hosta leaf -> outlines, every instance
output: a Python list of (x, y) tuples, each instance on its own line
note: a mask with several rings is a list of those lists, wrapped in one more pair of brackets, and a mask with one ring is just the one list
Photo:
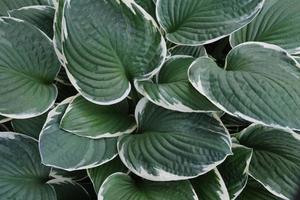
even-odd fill
[(204, 56), (207, 56), (207, 53), (204, 47), (205, 46), (187, 46), (177, 45), (169, 49), (169, 51), (171, 54), (172, 55), (188, 55), (193, 57), (196, 58)]
[(24, 119), (34, 117), (40, 115), (48, 110), (54, 103), (57, 96), (57, 89), (53, 82), (55, 77), (59, 70), (59, 63), (54, 52), (51, 40), (37, 28), (26, 22), (11, 18), (0, 18), (0, 84), (0, 114), (8, 117)]
[(37, 141), (30, 137), (23, 135), (15, 133), (9, 132), (0, 132), (0, 195), (1, 199), (24, 199), (25, 196), (27, 200), (35, 200), (39, 199), (48, 200), (56, 200), (56, 194), (54, 188), (46, 182), (50, 179), (49, 178), (50, 168), (43, 166), (40, 161), (40, 157), (38, 151), (38, 145)]
[(8, 11), (11, 10), (18, 9), (22, 7), (37, 5), (52, 5), (52, 4), (51, 0), (0, 0), (0, 16), (7, 15), (8, 15)]
[(300, 53), (300, 26), (299, 22), (300, 18), (300, 5), (298, 0), (266, 0), (263, 8), (259, 15), (249, 24), (240, 30), (232, 34), (230, 40), (232, 46), (235, 46), (241, 43), (248, 41), (259, 41), (274, 44), (280, 46), (286, 50), (291, 53)]
[(250, 0), (248, 1), (234, 0), (176, 0), (178, 1), (171, 0), (158, 0), (156, 5), (157, 7), (157, 13), (158, 21), (164, 30), (165, 30), (167, 39), (176, 44), (197, 45), (211, 43), (228, 35), (250, 22), (262, 8), (264, 0)]
[(116, 173), (117, 172), (124, 172), (124, 173), (128, 171), (128, 169), (127, 169), (119, 158), (120, 157), (117, 157), (112, 160), (98, 167), (86, 170), (88, 171), (88, 174), (93, 184), (95, 191), (97, 192), (99, 191), (101, 186), (107, 177), (108, 177), (112, 174)]
[(218, 168), (222, 176), (228, 190), (230, 197), (230, 199), (236, 199), (238, 195), (242, 192), (245, 187), (247, 183), (248, 178), (249, 166), (251, 160), (252, 154), (252, 150), (246, 147), (240, 145), (234, 144), (233, 143), (232, 152), (233, 150), (233, 155), (228, 156), (226, 160), (220, 165), (219, 164)]
[(0, 115), (0, 123), (4, 123), (10, 121), (11, 119), (12, 118), (8, 118)]
[(232, 153), (230, 147), (231, 143), (227, 131), (223, 126), (218, 118), (214, 115), (194, 113), (184, 113), (172, 111), (156, 106), (148, 101), (144, 98), (138, 103), (136, 111), (136, 119), (138, 123), (138, 128), (139, 134), (122, 136), (119, 138), (118, 145), (119, 154), (121, 159), (124, 163), (131, 171), (140, 176), (149, 180), (159, 181), (182, 180), (198, 176), (207, 172), (225, 160), (226, 156)]
[(39, 135), (46, 120), (47, 116), (48, 113), (46, 113), (42, 115), (37, 117), (26, 119), (13, 119), (12, 122), (11, 120), (12, 126), (15, 132), (22, 133), (26, 135), (30, 136), (37, 139), (39, 138)]
[(218, 110), (207, 98), (197, 92), (189, 82), (188, 79), (187, 72), (190, 65), (195, 59), (193, 57), (185, 56), (173, 56), (168, 59), (160, 71), (157, 79), (157, 83), (154, 83), (150, 80), (136, 81), (135, 85), (138, 91), (145, 96), (152, 102), (167, 109), (184, 112), (193, 112), (210, 111), (214, 111)]
[(216, 169), (215, 169), (197, 178), (191, 180), (192, 184), (199, 199), (212, 200), (230, 200), (229, 195), (227, 189), (223, 180), (218, 170)]
[(53, 30), (54, 30), (53, 41), (53, 45), (58, 58), (61, 63), (63, 64), (66, 62), (62, 54), (62, 26), (63, 10), (65, 2), (65, 0), (54, 0), (55, 2), (55, 12)]
[(267, 190), (258, 182), (252, 178), (250, 176), (249, 179), (247, 183), (247, 185), (241, 194), (237, 198), (237, 200), (281, 200), (281, 198), (279, 198), (273, 195)]
[(155, 18), (156, 16), (155, 12), (156, 8), (155, 10), (156, 7), (154, 2), (152, 1), (154, 0), (135, 0), (135, 2), (143, 8), (148, 13), (153, 17)]
[(294, 129), (300, 129), (300, 89), (298, 86), (300, 83), (300, 73), (299, 64), (285, 51), (277, 46), (271, 45), (265, 43), (249, 42), (240, 45), (234, 48), (227, 56), (225, 70), (219, 67), (210, 58), (200, 58), (189, 68), (189, 79), (196, 89), (221, 109), (232, 115), (236, 116), (251, 122)]
[(126, 99), (123, 102), (109, 106), (103, 106), (94, 104), (88, 101), (81, 96), (76, 96), (71, 102), (68, 107), (61, 121), (60, 125), (62, 129), (80, 136), (96, 139), (107, 137), (117, 137), (121, 135), (126, 134), (133, 132), (136, 128), (136, 124), (133, 116), (129, 116), (129, 109), (128, 104)]
[(27, 7), (23, 7), (19, 9), (12, 10), (8, 12), (9, 16), (12, 17), (20, 19), (28, 22), (34, 25), (45, 33), (51, 38), (53, 37), (53, 21), (55, 10), (53, 7), (49, 6), (29, 6)]
[(68, 0), (64, 6), (63, 29), (63, 51), (69, 78), (72, 83), (81, 94), (91, 102), (102, 105), (110, 105), (122, 101), (131, 91), (131, 82), (135, 79), (146, 78), (150, 77), (157, 72), (163, 62), (166, 55), (166, 44), (151, 16), (138, 6), (131, 0), (113, 0), (109, 1), (103, 0)]
[(121, 173), (115, 173), (107, 178), (101, 187), (98, 196), (98, 200), (151, 200), (172, 200), (176, 199), (185, 200), (198, 200), (198, 199), (191, 185), (188, 181), (170, 182), (153, 182), (145, 180), (135, 180), (128, 175)]
[(249, 169), (250, 175), (263, 184), (270, 192), (279, 197), (286, 199), (292, 199), (297, 192), (300, 178), (300, 136), (297, 134), (288, 130), (271, 128), (265, 127), (261, 125), (253, 125), (241, 132), (237, 138), (241, 144), (251, 148), (253, 148), (253, 154)]
[[(54, 187), (56, 192), (57, 200), (69, 200), (67, 199), (76, 200), (90, 200), (90, 197), (86, 190), (80, 185), (78, 183), (74, 182), (58, 182), (53, 181), (51, 185)], [(50, 182), (51, 184), (51, 181)]]
[(39, 141), (39, 147), (43, 164), (65, 170), (70, 171), (95, 167), (100, 165), (110, 160), (117, 155), (116, 146), (116, 139), (102, 139), (96, 140), (88, 138), (78, 136), (60, 129), (59, 124), (62, 117), (71, 99), (67, 99), (50, 112), (48, 116), (45, 124), (41, 132)]

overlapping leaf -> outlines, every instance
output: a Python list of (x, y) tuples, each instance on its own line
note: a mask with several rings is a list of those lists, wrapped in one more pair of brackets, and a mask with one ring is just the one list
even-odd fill
[(207, 172), (222, 162), (231, 152), (230, 146), (231, 144), (228, 133), (218, 118), (209, 114), (191, 113), (184, 113), (172, 111), (156, 106), (148, 101), (144, 98), (138, 103), (136, 111), (136, 119), (138, 123), (138, 128), (139, 134), (122, 136), (119, 138), (118, 145), (119, 154), (121, 159), (130, 170), (140, 176), (149, 180), (159, 181), (182, 180), (198, 176)]
[(152, 102), (167, 109), (184, 112), (201, 112), (214, 111), (218, 110), (207, 98), (197, 92), (189, 82), (188, 79), (187, 72), (190, 65), (194, 60), (194, 58), (189, 56), (173, 56), (168, 59), (162, 68), (157, 78), (157, 83), (154, 83), (150, 80), (137, 81), (135, 85), (138, 91), (145, 96)]
[(158, 0), (156, 4), (158, 21), (166, 33), (166, 38), (172, 42), (177, 44), (196, 45), (211, 43), (228, 35), (249, 23), (258, 13), (262, 8), (264, 0), (250, 0), (248, 1), (234, 0)]
[(158, 29), (153, 18), (131, 0), (114, 0), (110, 1), (102, 0), (70, 0), (65, 3), (64, 9), (62, 29), (63, 29), (63, 50), (64, 58), (69, 77), (71, 82), (82, 95), (90, 101), (102, 105), (110, 105), (122, 101), (130, 92), (133, 79), (151, 77), (160, 67), (163, 62), (166, 55), (166, 47), (165, 42)]
[(300, 53), (300, 26), (299, 22), (300, 18), (300, 5), (298, 0), (266, 0), (262, 10), (258, 16), (249, 24), (240, 30), (232, 34), (230, 40), (232, 46), (235, 46), (244, 42), (251, 41), (259, 41), (274, 44), (279, 46), (285, 49), (290, 53)]
[(207, 53), (205, 48), (203, 47), (205, 46), (189, 46), (177, 45), (169, 49), (169, 51), (171, 54), (172, 55), (186, 55), (191, 56), (195, 58), (201, 57), (203, 56), (207, 56)]
[(137, 199), (142, 200), (172, 200), (176, 199), (185, 200), (198, 200), (198, 199), (189, 181), (169, 182), (153, 182), (145, 180), (135, 180), (128, 175), (121, 173), (115, 173), (107, 178), (101, 187), (98, 196), (98, 200), (133, 200)]
[(293, 129), (300, 129), (300, 86), (300, 71), (299, 64), (285, 51), (277, 46), (264, 43), (251, 42), (245, 43), (234, 48), (227, 57), (225, 70), (219, 67), (210, 58), (200, 58), (189, 68), (189, 79), (196, 89), (210, 100), (217, 106), (228, 113), (249, 121), (274, 126), (287, 127)]
[(48, 110), (53, 105), (57, 95), (57, 89), (53, 82), (55, 77), (59, 70), (59, 63), (54, 52), (51, 40), (37, 28), (26, 22), (11, 18), (0, 18), (0, 65), (0, 114), (6, 116), (16, 118), (30, 118), (40, 115)]
[(48, 116), (45, 124), (41, 132), (39, 140), (39, 147), (42, 160), (42, 163), (48, 166), (51, 166), (70, 171), (74, 170), (91, 168), (96, 167), (110, 160), (115, 157), (117, 153), (116, 146), (116, 139), (113, 138), (109, 139), (100, 139), (96, 140), (84, 137), (78, 136), (60, 129), (59, 124), (64, 113), (71, 99), (67, 99), (50, 112)]

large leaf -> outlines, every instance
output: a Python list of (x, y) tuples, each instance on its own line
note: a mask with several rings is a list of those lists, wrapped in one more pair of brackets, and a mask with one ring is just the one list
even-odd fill
[(49, 6), (29, 6), (27, 7), (23, 7), (19, 9), (12, 10), (8, 12), (9, 16), (12, 17), (20, 19), (28, 22), (34, 25), (45, 33), (51, 38), (53, 37), (53, 21), (55, 10), (53, 7)]
[(128, 169), (127, 169), (119, 158), (120, 157), (117, 157), (112, 160), (98, 167), (90, 169), (87, 170), (89, 176), (93, 184), (95, 190), (98, 194), (98, 190), (99, 191), (101, 186), (107, 177), (108, 177), (112, 174), (116, 173), (117, 172), (128, 172)]
[(46, 182), (50, 179), (49, 178), (50, 168), (46, 167), (42, 165), (38, 151), (38, 144), (36, 140), (27, 136), (15, 133), (9, 132), (0, 132), (0, 193), (1, 199), (24, 199), (25, 196), (27, 200), (35, 200), (39, 199), (48, 200), (56, 200), (56, 194), (54, 188)]
[(188, 79), (187, 72), (190, 65), (195, 59), (189, 56), (173, 56), (168, 59), (160, 71), (157, 79), (157, 83), (154, 83), (150, 80), (137, 81), (135, 85), (138, 91), (145, 96), (152, 102), (167, 109), (184, 112), (201, 112), (214, 111), (218, 110), (207, 98), (197, 92), (189, 82)]
[(0, 16), (7, 15), (8, 15), (8, 11), (11, 10), (18, 9), (22, 7), (37, 5), (52, 5), (52, 1), (50, 0), (0, 0)]
[(219, 164), (224, 161), (227, 155), (231, 154), (231, 142), (227, 131), (223, 126), (219, 119), (215, 115), (196, 113), (184, 113), (172, 111), (156, 106), (148, 101), (144, 98), (138, 103), (136, 111), (136, 119), (138, 123), (138, 128), (139, 134), (120, 136), (118, 143), (118, 147), (120, 158), (130, 170), (140, 176), (149, 180), (158, 181), (183, 180), (203, 174), (214, 168)]
[(286, 130), (265, 127), (261, 125), (253, 125), (240, 133), (237, 138), (240, 143), (248, 147), (253, 148), (253, 154), (249, 170), (250, 175), (263, 184), (266, 188), (268, 190), (275, 195), (284, 199), (292, 199), (296, 194), (299, 186), (300, 174), (300, 136), (296, 133)]
[(191, 180), (192, 184), (199, 199), (208, 200), (230, 200), (229, 195), (227, 189), (223, 180), (222, 177), (217, 169), (215, 169), (197, 178)]
[(221, 109), (232, 115), (239, 117), (248, 121), (263, 124), (280, 127), (287, 127), (293, 129), (300, 129), (300, 87), (298, 87), (300, 83), (300, 73), (299, 64), (285, 51), (277, 46), (264, 43), (254, 42), (248, 42), (240, 45), (231, 50), (226, 59), (226, 65), (225, 69), (219, 68), (215, 62), (208, 58), (200, 58), (192, 64), (189, 70), (189, 78), (191, 82), (198, 91), (205, 96)]
[(273, 195), (267, 190), (258, 182), (254, 179), (250, 177), (245, 188), (241, 194), (237, 198), (237, 200), (283, 200)]
[(94, 104), (88, 101), (81, 96), (77, 96), (72, 100), (67, 109), (61, 121), (60, 125), (62, 129), (80, 136), (96, 139), (108, 137), (117, 137), (124, 134), (132, 133), (136, 128), (136, 124), (133, 116), (129, 116), (129, 109), (128, 104), (126, 99), (123, 102), (109, 106), (103, 106)]
[(54, 103), (57, 96), (57, 89), (53, 82), (55, 77), (58, 72), (60, 67), (53, 49), (52, 42), (47, 36), (34, 26), (26, 22), (11, 18), (0, 18), (0, 65), (0, 114), (8, 117), (17, 118), (29, 118), (37, 116), (47, 111)]
[(69, 171), (81, 169), (85, 169), (95, 167), (107, 162), (117, 155), (116, 146), (116, 139), (100, 139), (96, 140), (84, 137), (78, 136), (60, 129), (59, 124), (62, 117), (71, 99), (72, 98), (67, 99), (50, 112), (48, 116), (45, 124), (41, 132), (39, 140), (39, 147), (42, 160), (42, 163), (46, 165)]
[(233, 145), (232, 147), (233, 155), (228, 156), (226, 160), (220, 165), (219, 164), (218, 168), (222, 176), (228, 190), (230, 197), (230, 199), (236, 199), (238, 195), (242, 192), (246, 185), (248, 180), (249, 165), (251, 160), (252, 154), (252, 150), (246, 147), (240, 145), (234, 144)]
[(192, 57), (196, 58), (204, 56), (207, 56), (207, 53), (205, 48), (203, 47), (205, 46), (189, 46), (177, 45), (169, 49), (169, 51), (171, 54), (172, 55), (185, 55), (194, 56)]
[(167, 39), (176, 44), (197, 45), (211, 43), (228, 35), (249, 23), (257, 14), (262, 8), (264, 0), (250, 0), (246, 1), (238, 0), (164, 0), (158, 0), (156, 5), (157, 7), (157, 13), (158, 21), (164, 30), (165, 30)]
[(11, 122), (13, 128), (15, 132), (22, 133), (24, 134), (32, 137), (38, 139), (41, 131), (46, 120), (47, 116), (48, 113), (46, 113), (42, 115), (37, 117), (26, 119), (13, 119)]
[(135, 180), (128, 175), (121, 173), (115, 173), (107, 178), (101, 187), (98, 196), (98, 200), (173, 200), (177, 199), (184, 200), (198, 200), (198, 199), (191, 185), (188, 181), (170, 182), (153, 182), (145, 180)]
[(138, 6), (133, 1), (121, 0), (113, 0), (109, 1), (103, 0), (69, 0), (64, 7), (63, 26), (63, 51), (66, 67), (70, 80), (82, 96), (94, 103), (102, 105), (110, 105), (122, 101), (131, 91), (131, 82), (135, 79), (147, 78), (155, 74), (162, 64), (166, 55), (166, 44), (151, 16)]
[(266, 0), (263, 8), (259, 15), (249, 24), (240, 30), (232, 34), (230, 40), (232, 46), (235, 46), (241, 43), (248, 41), (259, 41), (274, 44), (280, 46), (286, 50), (291, 53), (300, 53), (300, 22), (299, 24), (300, 16), (300, 7), (299, 0)]

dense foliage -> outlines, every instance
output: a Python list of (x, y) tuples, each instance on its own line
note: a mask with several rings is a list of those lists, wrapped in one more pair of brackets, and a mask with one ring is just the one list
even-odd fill
[(7, 200), (166, 200), (293, 200), (300, 184), (300, 126), (300, 63), (300, 4), (298, 0), (96, 0), (0, 0), (0, 200)]

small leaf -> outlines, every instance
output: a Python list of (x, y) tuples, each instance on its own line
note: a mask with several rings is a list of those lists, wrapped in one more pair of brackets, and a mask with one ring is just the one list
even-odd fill
[(300, 65), (285, 51), (279, 47), (265, 43), (249, 42), (240, 45), (231, 50), (226, 59), (226, 65), (225, 70), (221, 68), (211, 59), (202, 57), (193, 63), (189, 70), (189, 77), (190, 81), (197, 90), (222, 110), (234, 116), (239, 117), (248, 121), (273, 126), (300, 130), (300, 87), (297, 86), (300, 84)]
[(252, 154), (252, 150), (246, 147), (240, 145), (234, 144), (233, 143), (232, 152), (233, 150), (233, 155), (228, 156), (226, 160), (220, 165), (218, 167), (219, 170), (227, 187), (230, 197), (231, 200), (236, 199), (238, 195), (242, 192), (246, 185), (248, 180), (249, 165), (251, 160)]
[(111, 105), (120, 102), (127, 97), (131, 90), (131, 83), (135, 79), (141, 79), (148, 78), (154, 75), (162, 65), (166, 56), (166, 44), (153, 18), (132, 0), (92, 0), (88, 1), (84, 0), (69, 0), (64, 7), (64, 12), (62, 28), (63, 36), (63, 51), (64, 57), (60, 60), (63, 60), (71, 83), (76, 87), (80, 94), (93, 103), (101, 105)]
[(94, 104), (86, 100), (81, 96), (76, 96), (71, 102), (68, 107), (61, 121), (60, 125), (62, 129), (69, 132), (77, 135), (94, 139), (106, 138), (111, 137), (117, 137), (121, 135), (132, 133), (136, 129), (136, 125), (134, 117), (129, 116), (129, 109), (128, 104), (126, 99), (123, 102), (109, 106), (103, 106)]
[(214, 169), (207, 173), (198, 177), (199, 178), (192, 179), (191, 182), (199, 199), (212, 200), (230, 200), (229, 195), (227, 189), (223, 180), (222, 177), (217, 169)]
[(70, 171), (89, 168), (96, 167), (114, 158), (117, 154), (116, 147), (116, 139), (100, 139), (96, 140), (88, 138), (78, 136), (71, 133), (65, 131), (59, 128), (59, 123), (71, 99), (69, 98), (64, 101), (51, 111), (48, 116), (44, 126), (41, 132), (39, 141), (39, 147), (42, 160), (43, 164), (65, 170)]
[(135, 199), (144, 200), (172, 200), (176, 199), (185, 200), (198, 200), (198, 199), (189, 181), (169, 182), (153, 182), (145, 180), (135, 180), (128, 175), (121, 173), (115, 173), (107, 178), (101, 187), (98, 196), (98, 200), (137, 200)]
[(229, 1), (219, 0), (158, 0), (156, 5), (157, 7), (157, 15), (158, 21), (166, 33), (166, 38), (172, 42), (177, 44), (188, 45), (201, 45), (211, 43), (225, 37), (235, 31), (247, 24), (258, 14), (262, 7), (264, 0), (249, 0), (249, 1), (233, 0)]
[(119, 158), (120, 157), (117, 157), (112, 160), (98, 167), (86, 170), (88, 171), (88, 174), (93, 184), (96, 193), (99, 191), (101, 186), (107, 177), (108, 177), (112, 174), (116, 173), (117, 172), (127, 172), (128, 170), (126, 167)]
[(253, 149), (253, 154), (249, 170), (249, 174), (258, 181), (263, 184), (265, 188), (278, 197), (285, 199), (293, 199), (298, 190), (300, 177), (300, 137), (298, 134), (288, 130), (265, 127), (261, 125), (253, 125), (240, 133), (237, 138), (241, 144)]
[(256, 18), (249, 24), (243, 28), (236, 32), (231, 35), (230, 42), (232, 46), (235, 46), (242, 43), (249, 41), (257, 41), (269, 43), (277, 45), (285, 49), (290, 53), (295, 54), (300, 54), (300, 26), (299, 22), (300, 18), (300, 7), (299, 0), (265, 0), (264, 6), (262, 10)]
[(50, 39), (38, 29), (29, 23), (12, 18), (1, 18), (0, 21), (0, 77), (0, 97), (0, 114), (7, 117), (22, 119), (35, 117), (44, 113), (53, 105), (57, 96), (57, 89), (53, 82), (55, 77), (58, 72), (60, 67), (58, 62)]
[(138, 103), (136, 111), (136, 119), (138, 123), (138, 130), (139, 134), (124, 135), (119, 138), (118, 145), (119, 154), (122, 161), (131, 171), (140, 176), (149, 180), (159, 181), (184, 180), (201, 175), (209, 171), (225, 160), (226, 156), (231, 155), (231, 142), (227, 131), (217, 117), (209, 114), (189, 113), (174, 112), (157, 106), (149, 102), (144, 98)]
[(191, 56), (195, 58), (201, 57), (203, 56), (207, 56), (207, 53), (204, 47), (205, 46), (187, 46), (177, 45), (169, 49), (169, 51), (173, 56), (176, 55), (186, 55)]
[(157, 78), (157, 83), (154, 83), (150, 80), (136, 81), (135, 85), (138, 91), (149, 99), (153, 103), (160, 106), (171, 110), (183, 112), (200, 112), (217, 111), (218, 109), (205, 97), (197, 92), (189, 82), (188, 79), (187, 72), (190, 65), (195, 59), (189, 56), (174, 56), (169, 58), (163, 66)]

